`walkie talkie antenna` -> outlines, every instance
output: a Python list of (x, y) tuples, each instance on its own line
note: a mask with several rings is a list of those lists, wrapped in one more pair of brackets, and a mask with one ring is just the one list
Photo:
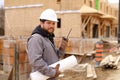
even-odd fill
[(68, 39), (69, 36), (72, 30), (72, 27), (69, 32), (70, 33), (68, 33), (66, 38)]

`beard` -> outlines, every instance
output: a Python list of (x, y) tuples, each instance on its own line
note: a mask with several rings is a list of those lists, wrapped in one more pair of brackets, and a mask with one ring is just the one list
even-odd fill
[(49, 28), (48, 31), (49, 33), (53, 33), (54, 32), (54, 28)]
[(54, 32), (54, 28), (47, 28), (47, 29), (43, 27), (44, 30), (50, 34), (52, 34)]

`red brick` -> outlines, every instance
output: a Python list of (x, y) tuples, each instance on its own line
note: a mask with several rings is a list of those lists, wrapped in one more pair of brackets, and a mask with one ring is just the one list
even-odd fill
[(13, 66), (14, 62), (14, 57), (7, 56), (3, 56), (3, 64), (8, 65), (12, 64)]
[(25, 73), (24, 66), (25, 68), (24, 63), (20, 64), (19, 63), (19, 68), (20, 74), (24, 74)]
[(4, 48), (3, 51), (4, 54), (7, 54), (11, 56), (14, 56), (15, 52), (14, 48)]
[(20, 53), (19, 56), (19, 63), (24, 63), (25, 61), (25, 57), (26, 57), (25, 53)]
[(12, 64), (13, 66), (14, 62), (14, 57), (10, 57), (10, 64)]

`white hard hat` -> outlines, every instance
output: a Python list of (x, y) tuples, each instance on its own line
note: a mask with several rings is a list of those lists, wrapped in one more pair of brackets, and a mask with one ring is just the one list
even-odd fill
[(41, 19), (43, 19), (53, 21), (57, 22), (58, 20), (57, 21), (57, 16), (54, 10), (52, 9), (47, 9), (41, 13), (40, 18)]

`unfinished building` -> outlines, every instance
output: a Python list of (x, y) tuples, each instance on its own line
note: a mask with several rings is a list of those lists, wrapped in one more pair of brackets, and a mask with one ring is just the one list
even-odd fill
[(107, 0), (28, 0), (30, 1), (22, 0), (5, 0), (5, 24), (4, 28), (5, 34), (4, 36), (10, 36), (10, 38), (0, 39), (0, 44), (1, 42), (0, 48), (1, 54), (3, 58), (2, 57), (3, 65), (3, 71), (8, 72), (10, 72), (16, 60), (14, 60), (15, 58), (14, 41), (15, 43), (16, 41), (19, 46), (20, 50), (19, 55), (19, 66), (20, 70), (18, 73), (20, 74), (19, 79), (21, 80), (25, 80), (28, 78), (30, 70), (25, 48), (26, 48), (26, 40), (27, 40), (26, 36), (28, 37), (31, 33), (34, 28), (39, 24), (39, 18), (40, 14), (43, 10), (47, 8), (51, 8), (55, 10), (57, 14), (59, 22), (56, 24), (56, 28), (55, 32), (56, 36), (55, 42), (56, 40), (56, 46), (58, 47), (60, 42), (60, 38), (67, 35), (70, 29), (72, 29), (72, 32), (71, 32), (69, 41), (68, 46), (66, 49), (66, 53), (71, 54), (81, 55), (82, 53), (86, 53), (92, 51), (94, 47), (94, 43), (99, 39), (102, 38), (106, 38), (110, 39), (113, 38), (117, 38), (118, 28), (118, 9), (111, 7), (107, 2)]
[[(13, 1), (5, 0), (5, 36), (16, 36), (14, 37), (23, 36), (29, 36), (34, 28), (39, 24), (39, 18), (40, 14), (44, 9), (48, 8), (52, 8), (56, 11), (58, 18), (59, 22), (57, 23), (55, 32), (56, 38), (62, 37), (67, 35), (70, 29), (72, 29), (72, 31), (70, 35), (71, 41), (70, 43), (69, 41), (68, 49), (65, 50), (68, 52), (81, 52), (79, 53), (86, 51), (86, 50), (81, 49), (79, 45), (84, 45), (84, 48), (86, 47), (91, 50), (93, 49), (93, 45), (89, 45), (92, 43), (93, 44), (97, 41), (96, 39), (106, 38), (107, 39), (116, 39), (118, 34), (117, 35), (118, 31), (118, 9), (110, 6), (107, 1), (108, 0), (74, 0), (76, 1), (70, 0), (46, 0), (35, 0), (37, 1), (31, 0), (28, 2), (29, 1), (21, 0), (22, 1), (17, 0)], [(57, 47), (59, 44), (59, 40), (56, 40)], [(86, 39), (88, 43), (87, 44), (88, 46), (85, 45), (86, 43)], [(73, 45), (75, 49), (71, 49)], [(78, 45), (75, 44), (78, 43)], [(91, 38), (91, 42), (90, 40)], [(94, 42), (93, 40), (94, 38)]]
[[(60, 23), (57, 27), (55, 32), (56, 36), (56, 37), (60, 37), (65, 36), (70, 28), (72, 28), (72, 34), (69, 36), (72, 37), (81, 37), (81, 36), (89, 38), (99, 38), (100, 36), (109, 38), (112, 37), (117, 37), (117, 32), (118, 24), (117, 26), (118, 10), (114, 8), (113, 8), (104, 1), (98, 0), (78, 0), (74, 1), (70, 0), (64, 1), (66, 0), (47, 0), (47, 2), (46, 4), (46, 0), (35, 0), (37, 1), (32, 0), (28, 2), (29, 1), (21, 0), (22, 1), (17, 0), (13, 1), (5, 0), (5, 35), (19, 36), (22, 35), (30, 35), (31, 32), (35, 26), (39, 24), (39, 16), (42, 11), (47, 8), (51, 8), (55, 9), (58, 16), (59, 23)], [(17, 30), (19, 31), (16, 31)]]

